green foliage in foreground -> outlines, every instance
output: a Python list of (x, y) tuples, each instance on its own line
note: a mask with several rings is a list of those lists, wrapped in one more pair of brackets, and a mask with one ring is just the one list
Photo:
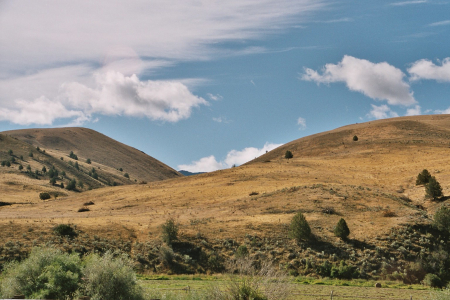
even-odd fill
[(22, 294), (28, 298), (37, 299), (64, 299), (67, 297), (73, 299), (81, 280), (81, 265), (79, 257), (75, 254), (70, 255), (63, 253), (57, 249), (47, 248), (34, 248), (29, 257), (22, 262), (14, 262), (6, 265), (4, 272), (4, 278), (1, 283), (1, 296), (5, 298), (11, 298), (15, 295)]
[(82, 296), (89, 296), (91, 300), (104, 300), (108, 299), (125, 300), (144, 300), (143, 292), (137, 283), (136, 276), (132, 268), (132, 261), (125, 255), (115, 255), (109, 251), (102, 257), (94, 253), (82, 260), (75, 254), (67, 254), (53, 248), (33, 248), (29, 257), (21, 262), (14, 262), (6, 265), (0, 288), (0, 298), (11, 298), (15, 295), (23, 294), (26, 298), (39, 299), (76, 299)]

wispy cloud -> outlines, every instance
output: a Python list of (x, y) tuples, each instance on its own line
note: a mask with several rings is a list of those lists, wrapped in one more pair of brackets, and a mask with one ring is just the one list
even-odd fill
[(212, 120), (218, 123), (229, 123), (232, 121), (230, 120), (225, 117), (215, 117), (211, 118), (214, 119)]
[(224, 99), (222, 98), (224, 97), (219, 94), (213, 95), (215, 94), (208, 93), (207, 96), (211, 99), (209, 100), (218, 101)]
[(346, 18), (333, 19), (329, 20), (315, 21), (313, 22), (316, 23), (338, 23), (347, 22), (351, 22), (355, 21), (351, 18), (345, 17)]
[(305, 130), (307, 128), (306, 123), (306, 119), (301, 117), (299, 117), (297, 121), (297, 125), (299, 126), (299, 130)]
[(435, 113), (440, 114), (450, 114), (450, 107), (445, 110), (435, 110)]
[(433, 26), (431, 27), (438, 26), (443, 26), (450, 25), (450, 20), (445, 20), (443, 21), (435, 22), (428, 25), (429, 26)]
[(379, 63), (373, 63), (367, 60), (361, 59), (346, 55), (339, 64), (326, 64), (322, 70), (322, 74), (309, 68), (305, 68), (305, 72), (301, 77), (302, 80), (313, 81), (319, 84), (322, 83), (326, 84), (336, 82), (344, 82), (350, 90), (360, 92), (373, 99), (380, 100), (385, 100), (391, 105), (401, 105), (408, 106), (416, 103), (408, 83), (404, 81), (405, 74), (399, 69), (385, 62)]
[(450, 57), (443, 59), (440, 65), (435, 65), (432, 61), (424, 59), (414, 62), (411, 67), (407, 70), (411, 75), (410, 80), (415, 81), (424, 79), (429, 80), (435, 80), (441, 82), (450, 82)]
[(215, 171), (221, 169), (229, 168), (235, 165), (237, 166), (243, 164), (260, 156), (265, 153), (274, 149), (282, 145), (283, 144), (279, 144), (267, 143), (261, 148), (249, 147), (239, 151), (237, 150), (233, 150), (229, 151), (226, 157), (223, 161), (217, 161), (213, 155), (199, 159), (198, 161), (194, 161), (190, 164), (180, 165), (177, 166), (178, 170), (184, 170), (192, 172), (208, 172)]
[(409, 5), (420, 4), (427, 3), (430, 1), (424, 0), (412, 0), (414, 1), (410, 1), (394, 2), (389, 4), (389, 5), (394, 6), (402, 6)]

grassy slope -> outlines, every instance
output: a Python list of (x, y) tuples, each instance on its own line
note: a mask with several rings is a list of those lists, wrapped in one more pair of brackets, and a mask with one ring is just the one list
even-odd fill
[[(270, 235), (284, 232), (294, 213), (300, 210), (304, 212), (315, 234), (331, 241), (337, 242), (331, 231), (340, 217), (346, 218), (351, 231), (351, 238), (366, 240), (387, 232), (394, 226), (426, 220), (423, 215), (434, 212), (439, 204), (424, 199), (424, 188), (415, 184), (415, 177), (425, 167), (440, 181), (446, 195), (450, 195), (450, 158), (449, 153), (450, 115), (401, 118), (351, 125), (291, 142), (241, 167), (190, 177), (173, 179), (141, 185), (110, 187), (28, 206), (9, 206), (0, 209), (0, 222), (33, 222), (44, 225), (47, 219), (53, 222), (72, 222), (90, 230), (108, 229), (111, 224), (122, 224), (134, 230), (138, 238), (147, 240), (149, 231), (154, 238), (159, 234), (158, 226), (171, 216), (181, 222), (183, 234), (194, 234), (198, 232), (211, 237), (228, 237), (242, 239), (245, 234)], [(90, 212), (78, 213), (78, 209), (87, 201), (95, 201)], [(323, 214), (322, 209), (330, 206), (338, 213), (333, 215)], [(294, 158), (288, 161), (283, 157), (287, 148), (293, 152)], [(383, 217), (383, 211), (391, 211), (397, 216), (389, 218)], [(351, 140), (355, 134), (359, 137), (358, 143)], [(425, 212), (415, 206), (424, 206)], [(249, 196), (254, 191), (257, 195)]]

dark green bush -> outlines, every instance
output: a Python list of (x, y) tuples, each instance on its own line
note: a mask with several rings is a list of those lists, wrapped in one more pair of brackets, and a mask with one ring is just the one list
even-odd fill
[(124, 176), (125, 177), (129, 179), (130, 177), (128, 173), (125, 173)]
[(355, 134), (353, 137), (353, 141), (358, 141), (358, 138)]
[(447, 233), (450, 233), (450, 210), (449, 208), (445, 206), (441, 206), (436, 212), (434, 216), (434, 220), (433, 224), (437, 229)]
[(77, 236), (78, 235), (72, 226), (68, 224), (60, 224), (56, 226), (55, 226), (53, 230), (55, 233), (56, 234), (60, 236), (68, 237), (72, 238)]
[(249, 252), (246, 245), (240, 245), (236, 251), (235, 254), (236, 258), (241, 258), (245, 257), (249, 255)]
[(46, 200), (51, 198), (50, 194), (47, 192), (43, 192), (39, 194), (39, 198), (42, 200)]
[(71, 151), (69, 155), (69, 157), (75, 160), (79, 160), (78, 159), (77, 155), (72, 152), (74, 151)]
[(174, 219), (170, 218), (162, 225), (161, 226), (162, 236), (162, 240), (169, 245), (171, 245), (173, 241), (177, 240), (178, 238), (178, 231), (179, 229), (177, 224), (176, 224)]
[(75, 190), (76, 188), (76, 181), (77, 180), (73, 179), (67, 184), (66, 189), (69, 190)]
[(293, 158), (293, 155), (291, 151), (287, 150), (285, 153), (285, 157), (286, 159), (290, 159)]
[(441, 288), (442, 287), (442, 283), (441, 279), (436, 275), (431, 273), (427, 273), (429, 274), (426, 274), (424, 279), (423, 281), (425, 285), (432, 287), (437, 287)]

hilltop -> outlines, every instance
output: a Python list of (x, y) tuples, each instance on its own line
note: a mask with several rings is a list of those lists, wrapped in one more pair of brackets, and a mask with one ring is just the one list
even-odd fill
[[(0, 174), (11, 190), (15, 186), (18, 190), (12, 196), (18, 198), (25, 195), (27, 199), (38, 191), (47, 190), (55, 195), (66, 195), (71, 192), (59, 187), (61, 183), (66, 186), (72, 179), (83, 183), (83, 187), (77, 187), (78, 192), (96, 188), (115, 185), (124, 185), (161, 180), (183, 176), (168, 166), (148, 155), (136, 149), (114, 140), (93, 130), (85, 128), (55, 128), (53, 129), (26, 129), (0, 132), (0, 161), (13, 161), (10, 167), (0, 168)], [(50, 184), (48, 172), (42, 172), (43, 168), (48, 171), (53, 168), (59, 172), (54, 185)], [(3, 193), (6, 198), (8, 193)], [(12, 150), (12, 155), (8, 154)], [(19, 170), (20, 165), (23, 169)]]
[[(360, 268), (364, 262), (368, 272), (381, 270), (383, 256), (395, 258), (387, 266), (394, 268), (405, 268), (421, 249), (433, 253), (439, 246), (450, 247), (448, 243), (440, 244), (429, 236), (431, 219), (437, 208), (450, 202), (447, 196), (435, 202), (425, 198), (424, 186), (415, 186), (416, 175), (426, 168), (442, 184), (444, 195), (450, 196), (450, 115), (434, 115), (390, 119), (350, 125), (292, 141), (242, 166), (193, 176), (170, 179), (141, 185), (109, 187), (43, 202), (36, 201), (28, 206), (11, 205), (0, 209), (3, 239), (23, 239), (15, 233), (27, 230), (28, 221), (51, 237), (51, 227), (59, 223), (73, 223), (85, 234), (136, 242), (138, 246), (149, 240), (154, 244), (132, 248), (135, 255), (149, 251), (154, 255), (142, 260), (142, 267), (162, 268), (158, 259), (160, 227), (168, 218), (173, 218), (179, 223), (182, 240), (209, 255), (214, 252), (226, 257), (233, 255), (239, 245), (246, 244), (252, 256), (263, 255), (280, 262), (294, 264), (295, 272), (304, 272), (305, 262), (299, 260), (314, 256), (315, 265), (331, 259), (333, 253)], [(317, 239), (317, 243), (297, 245), (286, 236), (291, 218), (299, 211), (304, 213)], [(340, 218), (345, 218), (350, 229), (351, 243), (344, 243), (333, 235), (333, 229)], [(95, 203), (86, 211), (78, 212), (89, 201)], [(288, 149), (294, 154), (291, 160), (283, 156)], [(410, 246), (398, 248), (406, 238)], [(421, 244), (426, 239), (428, 244)]]

